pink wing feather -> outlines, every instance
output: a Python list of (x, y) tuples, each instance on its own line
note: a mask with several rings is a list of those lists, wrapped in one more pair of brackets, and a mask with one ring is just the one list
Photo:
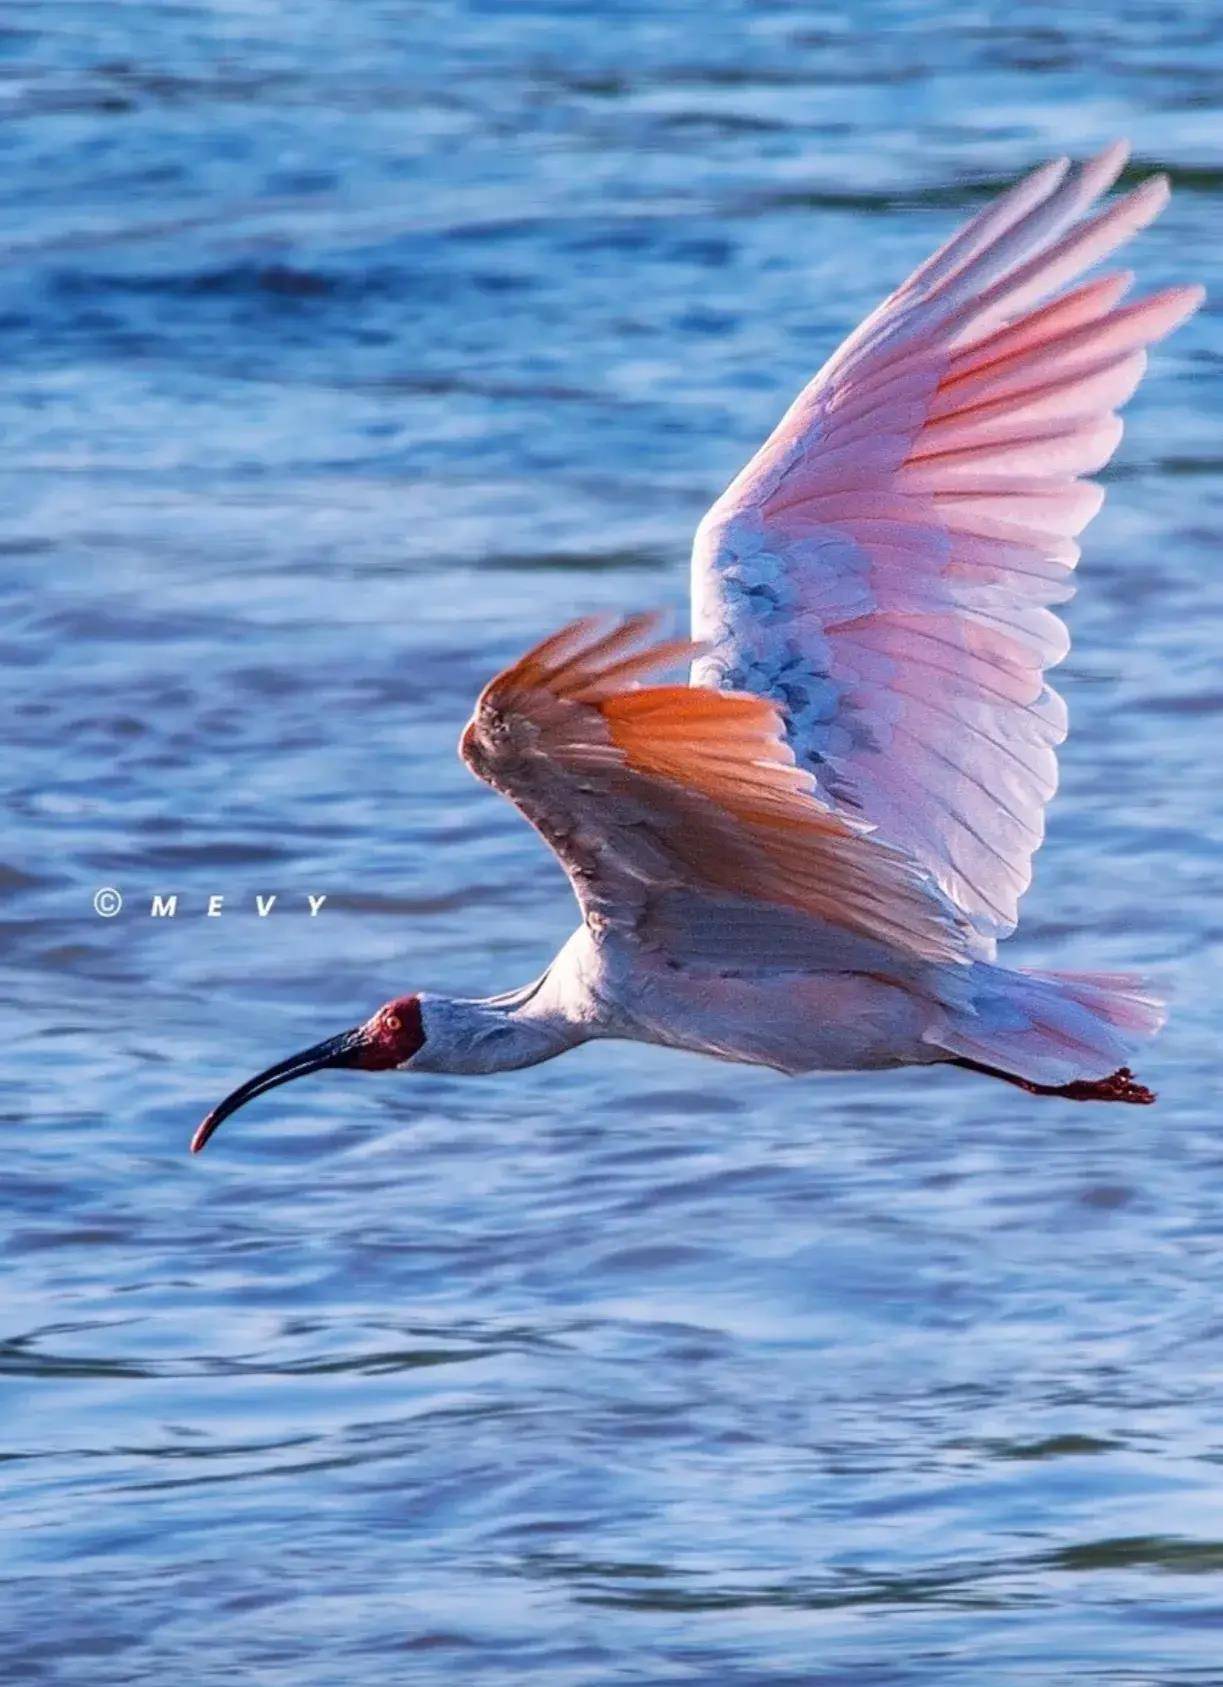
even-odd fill
[(1115, 409), (1129, 397), (1146, 367), (1144, 347), (1181, 323), (1201, 303), (1202, 289), (1181, 286), (1122, 307), (1129, 274), (1106, 276), (1047, 300), (1152, 220), (1168, 199), (1167, 183), (1156, 176), (1093, 216), (1083, 216), (1121, 173), (1127, 150), (1119, 143), (1073, 173), (1065, 159), (1045, 165), (983, 210), (891, 295), (836, 352), (698, 528), (693, 560), (693, 630), (708, 652), (694, 667), (693, 683), (760, 694), (780, 705), (794, 752), (832, 803), (877, 825), (880, 835), (912, 854), (974, 923), (984, 952), (1013, 929), (1057, 776), (1055, 747), (1066, 734), (1065, 707), (1042, 676), (1069, 648), (1064, 625), (1047, 606), (1070, 597), (1077, 535), (1100, 507), (1102, 492), (1082, 479), (1108, 462), (1122, 434)]

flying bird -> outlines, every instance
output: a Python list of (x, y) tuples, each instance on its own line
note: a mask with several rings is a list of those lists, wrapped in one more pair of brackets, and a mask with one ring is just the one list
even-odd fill
[[(1143, 982), (1125, 975), (1014, 970), (997, 962), (997, 942), (1012, 932), (1056, 781), (1066, 710), (1042, 674), (1068, 650), (1065, 626), (1049, 606), (1069, 598), (1080, 533), (1103, 499), (1085, 477), (1110, 460), (1123, 430), (1116, 414), (1145, 371), (1145, 349), (1199, 306), (1203, 290), (1183, 285), (1125, 304), (1129, 273), (1079, 279), (1158, 215), (1170, 192), (1160, 175), (1098, 209), (1128, 156), (1118, 143), (1076, 169), (1065, 158), (1045, 164), (980, 211), (871, 314), (802, 391), (769, 439), (699, 523), (692, 556), (692, 640), (658, 641), (654, 616), (580, 620), (547, 638), (487, 685), (461, 738), (461, 758), (521, 810), (558, 857), (577, 897), (581, 923), (541, 976), (521, 989), (479, 1000), (415, 992), (388, 1002), (364, 1023), (273, 1066), (235, 1090), (197, 1128), (193, 1151), (238, 1107), (287, 1080), (331, 1067), (480, 1074), (534, 1065), (596, 1037), (667, 1045), (795, 1074), (951, 1063), (1042, 1095), (1143, 1104), (1155, 1099), (1124, 1063), (1131, 1045), (1159, 1029), (1163, 1008)], [(650, 682), (683, 660), (691, 663), (689, 684)]]

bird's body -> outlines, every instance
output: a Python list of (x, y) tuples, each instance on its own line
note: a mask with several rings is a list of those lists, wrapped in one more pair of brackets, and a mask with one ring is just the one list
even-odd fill
[[(1013, 930), (1053, 789), (1066, 712), (1042, 672), (1066, 653), (1065, 628), (1048, 606), (1070, 596), (1077, 534), (1099, 507), (1100, 491), (1080, 478), (1107, 463), (1121, 435), (1117, 409), (1142, 376), (1144, 349), (1196, 309), (1201, 290), (1178, 287), (1123, 307), (1127, 274), (1065, 288), (1154, 217), (1168, 197), (1159, 177), (1092, 213), (1125, 164), (1120, 145), (1072, 172), (1065, 160), (1043, 167), (990, 204), (883, 303), (831, 358), (699, 526), (692, 556), (693, 640), (653, 644), (654, 617), (579, 621), (548, 638), (486, 686), (460, 742), (467, 765), (521, 808), (568, 872), (582, 914), (578, 929), (534, 985), (485, 1000), (406, 995), (357, 1028), (276, 1066), (233, 1093), (199, 1127), (197, 1149), (226, 1114), (276, 1083), (330, 1065), (480, 1073), (536, 1064), (592, 1038), (625, 1038), (798, 1073), (951, 1063), (1071, 1099), (1152, 1100), (1121, 1064), (1130, 1045), (1158, 1028), (1162, 1009), (1142, 983), (1125, 977), (1015, 972), (997, 964), (996, 944)], [(689, 685), (645, 683), (683, 658), (692, 661)]]
[(598, 941), (584, 925), (576, 930), (537, 983), (502, 997), (467, 1001), (420, 993), (423, 1039), (412, 1070), (487, 1072), (532, 1065), (591, 1039), (615, 1038), (704, 1053), (734, 1062), (763, 1065), (793, 1074), (816, 1071), (858, 1070), (937, 1061), (946, 1057), (921, 1037), (932, 1017), (920, 993), (870, 972), (820, 970), (796, 957), (795, 964), (754, 967), (729, 955), (684, 963), (614, 933)]

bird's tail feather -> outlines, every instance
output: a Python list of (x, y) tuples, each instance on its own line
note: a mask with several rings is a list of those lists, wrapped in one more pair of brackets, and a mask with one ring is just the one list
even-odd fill
[(927, 1035), (931, 1041), (955, 1056), (1044, 1087), (1105, 1078), (1122, 1066), (1134, 1045), (1154, 1035), (1165, 1021), (1165, 1007), (1142, 979), (1120, 974), (1014, 971), (979, 962), (971, 971), (968, 998)]

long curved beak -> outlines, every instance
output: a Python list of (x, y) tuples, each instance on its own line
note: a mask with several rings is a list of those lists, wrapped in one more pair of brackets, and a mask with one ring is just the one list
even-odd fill
[(343, 1032), (272, 1066), (239, 1086), (205, 1117), (195, 1132), (190, 1145), (191, 1153), (198, 1153), (225, 1119), (252, 1099), (288, 1081), (323, 1069), (358, 1065), (367, 1040), (363, 1026)]

